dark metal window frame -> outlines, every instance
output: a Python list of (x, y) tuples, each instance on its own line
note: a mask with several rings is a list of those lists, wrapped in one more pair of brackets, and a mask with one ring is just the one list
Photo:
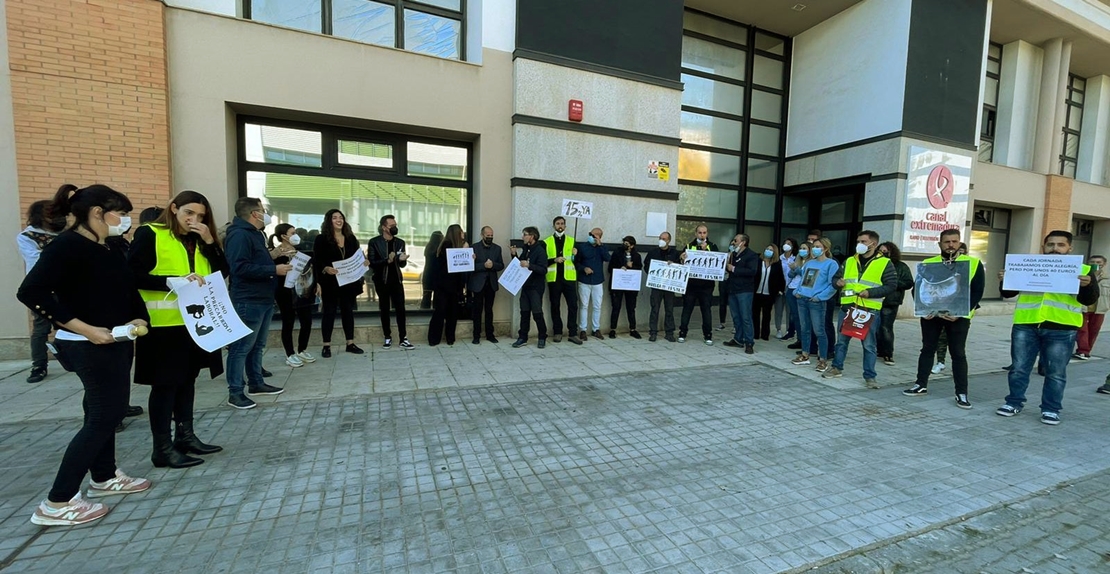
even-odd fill
[[(984, 97), (983, 109), (984, 121), (980, 131), (980, 148), (985, 141), (991, 145), (989, 154), (985, 160), (981, 154), (978, 161), (993, 162), (994, 146), (997, 123), (997, 106), (986, 103), (988, 98)], [(987, 55), (988, 62), (996, 62), (1001, 72), (1003, 44), (990, 42), (988, 46), (998, 48), (999, 54), (998, 58), (991, 57), (989, 47)], [(996, 80), (994, 100), (997, 104), (1000, 80), (1000, 73), (991, 72), (988, 65), (985, 78)]]
[[(395, 11), (395, 48), (405, 49), (405, 20), (404, 15), (405, 9), (459, 21), (460, 25), (460, 44), (459, 61), (467, 61), (467, 0), (460, 0), (460, 10), (456, 11), (420, 2), (416, 0), (372, 0), (380, 4), (393, 4)], [(317, 0), (321, 6), (321, 33), (328, 35), (333, 35), (333, 0)], [(252, 19), (252, 0), (242, 0), (243, 19)]]
[[(1060, 154), (1059, 175), (1065, 175), (1065, 169), (1068, 163), (1072, 163), (1076, 171), (1078, 167), (1078, 159), (1080, 136), (1080, 130), (1070, 128), (1072, 114), (1077, 113), (1081, 124), (1083, 111), (1083, 103), (1078, 102), (1072, 97), (1076, 94), (1085, 95), (1085, 78), (1069, 73), (1065, 104), (1066, 113), (1063, 130), (1063, 138)], [(1067, 156), (1067, 148), (1068, 136), (1074, 136), (1076, 143), (1076, 156)], [(1082, 89), (1075, 87), (1077, 80), (1082, 81), (1084, 85)]]

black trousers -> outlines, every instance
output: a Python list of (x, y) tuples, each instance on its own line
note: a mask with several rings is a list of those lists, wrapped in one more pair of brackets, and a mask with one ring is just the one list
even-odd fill
[(547, 325), (542, 310), (542, 304), (543, 290), (530, 290), (527, 288), (522, 288), (520, 292), (520, 328), (518, 334), (519, 339), (527, 340), (530, 329), (530, 323), (531, 319), (535, 319), (537, 326), (538, 339), (547, 339)]
[(392, 338), (392, 333), (390, 325), (390, 306), (395, 310), (399, 336), (402, 340), (407, 337), (405, 306), (405, 298), (403, 284), (399, 281), (387, 282), (375, 282), (374, 287), (378, 297), (380, 316), (384, 338)]
[(83, 401), (84, 419), (82, 427), (71, 441), (64, 454), (48, 499), (55, 503), (67, 502), (78, 493), (86, 473), (90, 473), (93, 481), (102, 482), (114, 478), (116, 469), (115, 450), (115, 428), (122, 420), (129, 401), (130, 374), (135, 346), (130, 342), (96, 345), (91, 343), (59, 340), (55, 344), (80, 379), (85, 392)]
[(630, 331), (636, 331), (636, 309), (638, 292), (632, 291), (611, 290), (610, 293), (611, 304), (610, 329), (615, 330), (618, 322), (621, 309), (623, 303), (627, 310), (626, 313)]
[[(294, 307), (291, 290), (279, 289), (276, 298), (282, 319), (281, 339), (286, 355), (289, 356), (307, 349), (311, 333), (312, 319), (312, 310), (310, 306)], [(350, 333), (346, 339), (352, 339), (353, 331), (353, 305), (350, 315), (350, 331), (347, 330), (347, 316), (343, 317), (345, 334)], [(300, 327), (297, 346), (294, 350), (292, 334), (295, 324), (299, 321)], [(334, 308), (331, 319), (334, 321)], [(330, 341), (330, 328), (328, 338)]]
[(881, 321), (880, 328), (876, 338), (877, 356), (881, 357), (894, 357), (894, 323), (896, 319), (898, 310), (898, 306), (894, 305), (884, 305), (880, 311)]
[(578, 312), (577, 289), (577, 283), (572, 281), (558, 280), (546, 284), (552, 319), (552, 333), (557, 336), (562, 334), (564, 325), (560, 310), (560, 298), (565, 298), (567, 309), (567, 333), (571, 336), (577, 336), (578, 332), (577, 319)]
[(459, 300), (463, 293), (454, 292), (447, 290), (434, 290), (433, 295), (433, 313), (429, 323), (428, 340), (429, 345), (438, 345), (444, 338), (449, 345), (453, 345), (456, 339), (457, 323), (459, 312)]
[(711, 339), (712, 327), (712, 316), (711, 312), (712, 300), (712, 283), (708, 289), (702, 288), (688, 289), (683, 298), (683, 308), (679, 330), (679, 337), (685, 337), (688, 331), (689, 324), (695, 305), (699, 306), (701, 310), (702, 326), (703, 335), (706, 340)]
[(149, 420), (152, 434), (156, 436), (170, 433), (173, 421), (182, 422), (192, 422), (195, 397), (195, 378), (185, 383), (174, 385), (162, 385), (152, 386), (148, 401)]
[(469, 296), (471, 299), (471, 311), (473, 323), (473, 338), (480, 338), (482, 331), (481, 327), (484, 316), (485, 336), (494, 338), (493, 309), (496, 293), (488, 284), (482, 290), (476, 293), (471, 292)]
[(937, 349), (938, 341), (943, 332), (947, 337), (956, 394), (968, 394), (968, 368), (965, 348), (971, 321), (965, 318), (949, 321), (939, 318), (929, 319), (921, 318), (922, 348), (919, 358), (916, 383), (923, 386), (927, 386)]
[[(349, 341), (354, 339), (354, 320), (353, 315), (355, 304), (355, 295), (342, 292), (337, 288), (321, 287), (321, 294), (322, 315), (321, 330), (322, 339), (325, 345), (330, 343), (335, 321), (336, 309), (339, 308), (345, 339)], [(283, 309), (283, 334), (284, 332), (284, 322), (286, 314)]]
[(651, 289), (649, 304), (650, 308), (649, 319), (649, 333), (653, 335), (658, 332), (658, 315), (661, 303), (664, 311), (664, 324), (665, 334), (672, 335), (675, 328), (674, 317), (674, 305), (675, 293), (658, 289)]
[(725, 324), (729, 312), (728, 299), (729, 292), (728, 285), (728, 279), (718, 282), (719, 305), (719, 324)]
[(775, 296), (756, 293), (753, 298), (753, 308), (752, 321), (754, 328), (754, 339), (770, 340), (770, 326), (774, 304)]

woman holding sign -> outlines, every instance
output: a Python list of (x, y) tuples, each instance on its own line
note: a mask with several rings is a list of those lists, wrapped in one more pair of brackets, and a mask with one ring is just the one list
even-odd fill
[(634, 272), (639, 283), (643, 267), (642, 257), (636, 250), (636, 239), (632, 236), (625, 236), (622, 240), (622, 245), (614, 249), (609, 262), (609, 268), (611, 283), (610, 293), (611, 299), (611, 309), (609, 339), (616, 338), (616, 328), (623, 303), (627, 310), (627, 315), (631, 338), (640, 339), (641, 335), (637, 332), (636, 310), (638, 291), (616, 289), (613, 279), (614, 272)]
[(346, 340), (346, 352), (354, 354), (364, 354), (363, 350), (354, 344), (354, 310), (356, 297), (362, 293), (363, 283), (359, 281), (340, 286), (336, 277), (340, 272), (332, 264), (352, 257), (360, 249), (360, 245), (344, 215), (339, 209), (331, 209), (325, 213), (320, 232), (314, 243), (313, 269), (320, 286), (323, 317), (321, 327), (323, 343), (321, 355), (325, 358), (332, 357), (330, 342), (335, 320), (336, 308), (340, 310), (342, 326)]
[[(315, 362), (315, 357), (307, 350), (312, 324), (311, 308), (315, 301), (315, 287), (314, 276), (309, 270), (307, 274), (302, 271), (299, 277), (308, 282), (300, 288), (286, 288), (284, 282), (278, 284), (275, 291), (275, 296), (282, 318), (281, 340), (287, 357), (286, 364), (293, 368), (301, 367), (306, 363)], [(292, 263), (292, 258), (296, 257), (300, 239), (293, 225), (286, 223), (276, 225), (275, 232), (269, 239), (270, 254), (276, 264)], [(294, 324), (299, 321), (300, 327), (297, 350), (294, 351), (292, 336)]]
[[(816, 337), (818, 358), (816, 370), (823, 373), (828, 367), (828, 359), (830, 355), (828, 335), (824, 326), (829, 323), (826, 313), (827, 301), (835, 295), (837, 290), (833, 282), (840, 265), (830, 255), (832, 248), (830, 240), (826, 237), (822, 237), (813, 243), (809, 251), (810, 258), (800, 267), (795, 266), (790, 273), (791, 277), (799, 276), (803, 279), (794, 292), (799, 309), (799, 329), (802, 353), (791, 362), (795, 365), (810, 365), (810, 355), (806, 351), (809, 347), (811, 336)], [(806, 244), (802, 244), (801, 250), (806, 251)]]
[[(151, 386), (148, 407), (153, 443), (152, 463), (157, 467), (183, 468), (200, 464), (204, 461), (190, 454), (210, 454), (221, 451), (222, 447), (205, 444), (196, 437), (192, 427), (196, 377), (206, 367), (214, 379), (224, 371), (220, 352), (207, 353), (195, 343), (184, 321), (173, 290), (190, 281), (203, 285), (205, 277), (217, 272), (227, 273), (227, 264), (215, 228), (211, 207), (204, 195), (194, 191), (183, 191), (176, 196), (156, 220), (136, 230), (129, 254), (129, 264), (150, 316), (150, 334), (136, 341), (135, 382)], [(171, 420), (176, 421), (176, 436), (171, 438)]]
[(465, 309), (464, 288), (469, 274), (464, 272), (448, 273), (448, 249), (470, 247), (465, 239), (465, 235), (460, 225), (452, 224), (446, 231), (441, 243), (437, 248), (435, 257), (428, 269), (432, 274), (433, 300), (433, 313), (429, 324), (428, 342), (430, 346), (436, 346), (445, 338), (448, 345), (453, 345), (456, 338), (456, 329), (458, 316)]

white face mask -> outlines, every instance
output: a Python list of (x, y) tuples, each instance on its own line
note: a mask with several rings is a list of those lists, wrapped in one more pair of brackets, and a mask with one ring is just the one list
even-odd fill
[(108, 225), (108, 236), (121, 236), (129, 230), (131, 226), (131, 216), (120, 216), (120, 222), (116, 225)]
[(667, 241), (660, 239), (658, 242), (658, 244), (660, 248), (664, 248), (667, 247), (668, 243)]
[(792, 251), (792, 246), (789, 244), (785, 244), (781, 247), (784, 253)]
[(862, 255), (866, 254), (868, 250), (868, 246), (863, 244), (857, 243), (856, 249), (856, 253), (860, 255)]
[(290, 236), (288, 240), (290, 244), (294, 246), (298, 246), (301, 242), (301, 239), (299, 235), (293, 234), (295, 235)]
[(263, 222), (264, 226), (268, 226), (272, 223), (273, 219), (271, 215), (268, 213), (263, 213)]
[(556, 237), (561, 238), (564, 236), (564, 232), (556, 231), (554, 233), (555, 238)]

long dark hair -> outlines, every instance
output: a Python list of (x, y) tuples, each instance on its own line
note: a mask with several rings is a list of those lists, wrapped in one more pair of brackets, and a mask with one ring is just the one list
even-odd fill
[(886, 248), (888, 252), (888, 258), (892, 261), (896, 263), (901, 262), (901, 253), (898, 247), (892, 242), (887, 241), (879, 245), (880, 248)]
[(58, 232), (65, 228), (65, 221), (64, 217), (50, 217), (49, 212), (52, 200), (38, 200), (31, 204), (28, 210), (27, 217), (27, 225), (35, 228), (42, 229), (46, 231)]
[(437, 249), (437, 256), (442, 256), (447, 248), (460, 248), (464, 242), (463, 235), (463, 230), (459, 224), (452, 224), (446, 230), (442, 241)]
[(273, 234), (269, 238), (268, 244), (271, 249), (275, 248), (275, 241), (280, 241), (280, 237), (287, 233), (290, 229), (294, 229), (293, 225), (287, 223), (283, 223), (276, 226)]
[(213, 211), (209, 202), (203, 194), (190, 190), (186, 190), (177, 194), (167, 205), (152, 223), (166, 227), (172, 231), (176, 237), (183, 237), (192, 232), (181, 227), (171, 207), (176, 206), (179, 210), (186, 205), (195, 203), (203, 205), (205, 209), (205, 214), (202, 221), (209, 229), (217, 245), (221, 245), (215, 222)]
[(790, 253), (791, 256), (796, 256), (799, 249), (799, 244), (793, 237), (789, 237), (784, 240), (784, 245), (787, 244), (791, 245), (792, 249)]
[(52, 202), (47, 210), (49, 219), (62, 218), (71, 214), (75, 217), (71, 229), (82, 227), (99, 240), (99, 235), (89, 227), (89, 213), (92, 208), (99, 207), (104, 211), (119, 211), (130, 212), (134, 208), (127, 196), (105, 185), (95, 184), (82, 189), (70, 184), (64, 184), (57, 191)]
[(320, 235), (325, 237), (325, 240), (334, 244), (337, 243), (334, 236), (334, 229), (331, 221), (334, 214), (339, 213), (343, 218), (344, 223), (341, 231), (344, 236), (349, 238), (354, 236), (353, 232), (345, 215), (340, 209), (330, 209), (325, 214), (320, 231)]

